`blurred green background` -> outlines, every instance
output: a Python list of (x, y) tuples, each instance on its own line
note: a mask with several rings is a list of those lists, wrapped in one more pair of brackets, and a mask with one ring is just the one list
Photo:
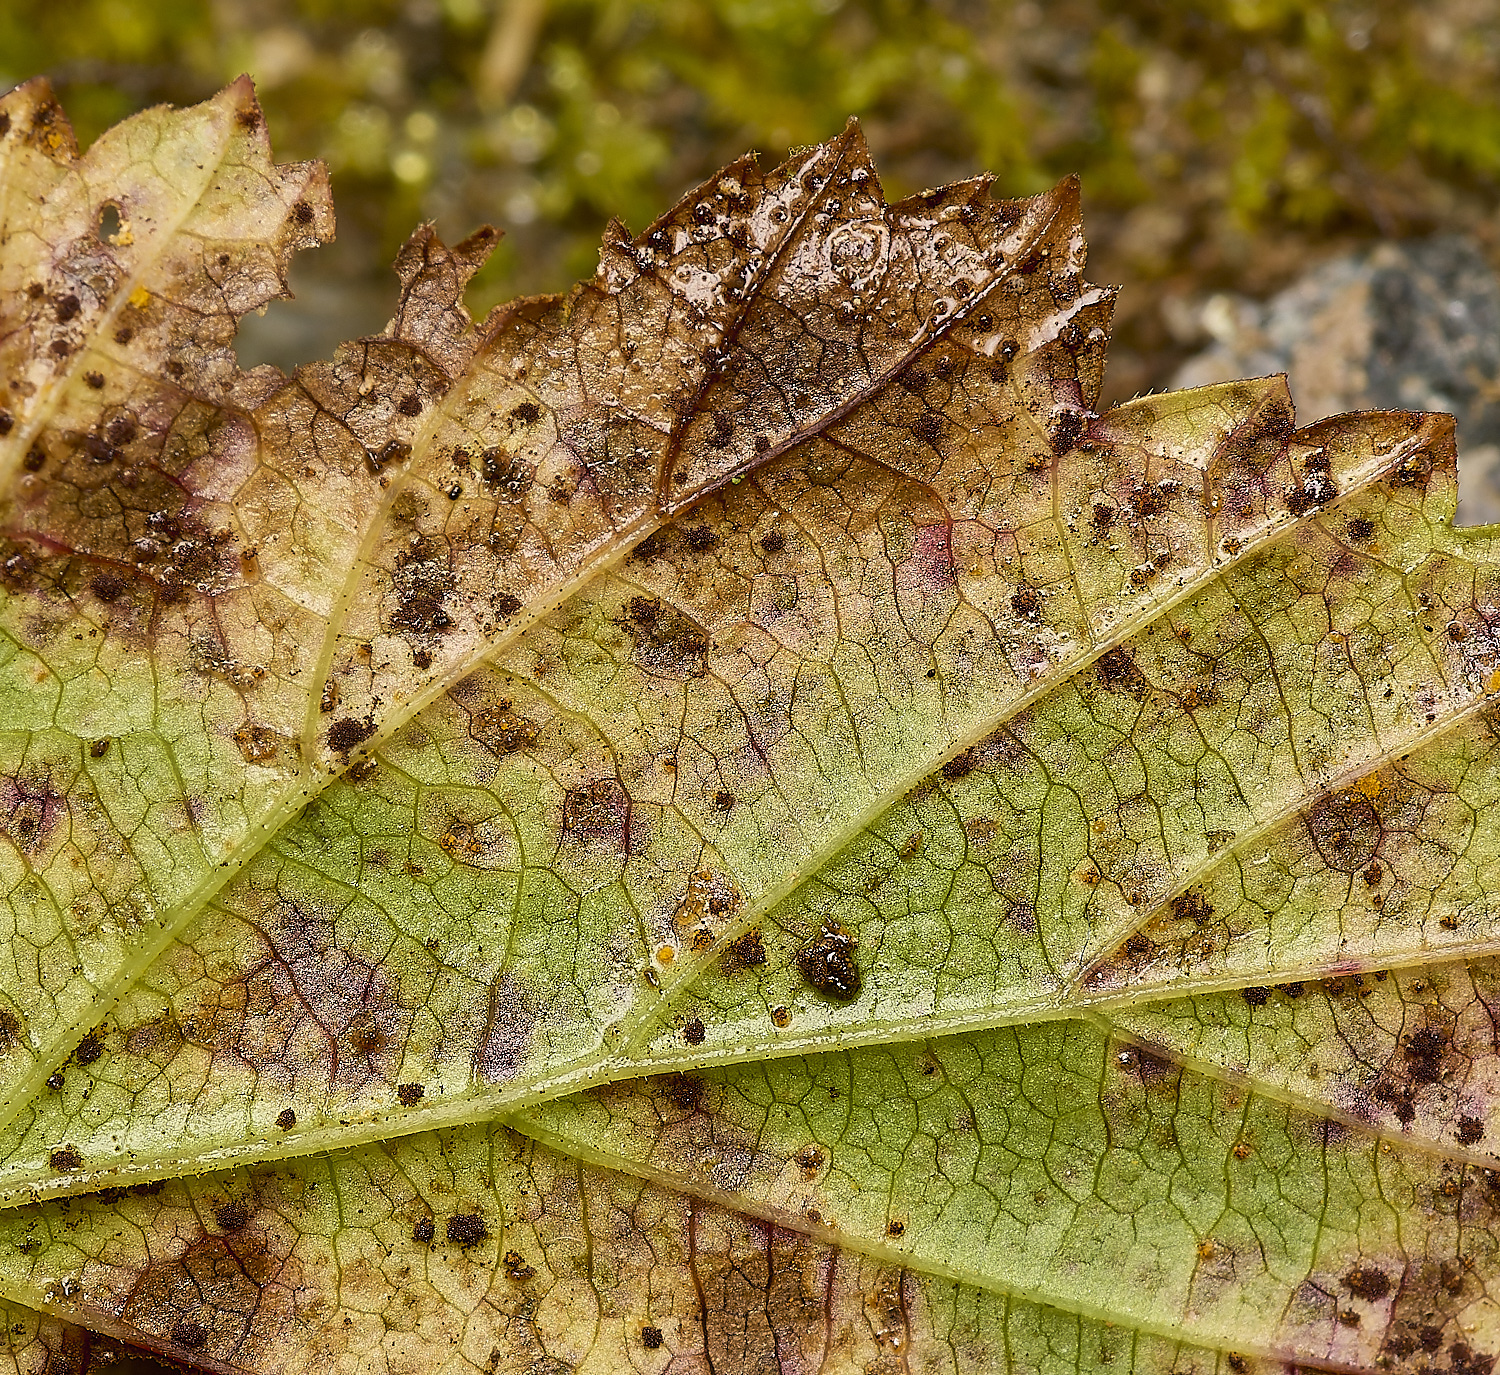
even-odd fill
[(298, 300), (250, 323), (241, 354), (287, 364), (328, 353), (338, 338), (380, 327), (394, 295), (387, 264), (415, 222), (432, 218), (450, 241), (489, 220), (507, 236), (470, 295), (477, 311), (516, 294), (559, 289), (593, 270), (599, 232), (613, 214), (638, 231), (689, 187), (747, 147), (771, 157), (835, 133), (851, 112), (860, 116), (891, 195), (988, 169), (1004, 194), (1034, 193), (1072, 170), (1082, 173), (1093, 279), (1126, 284), (1110, 366), (1109, 400), (1160, 384), (1203, 341), (1196, 303), (1218, 288), (1264, 295), (1328, 252), (1380, 237), (1464, 230), (1495, 256), (1500, 175), (1500, 0), (1120, 0), (930, 0), (85, 0), (5, 0), (0, 6), (0, 84), (47, 73), (85, 140), (147, 103), (197, 101), (243, 70), (255, 76), (279, 158), (323, 157), (333, 170), (340, 241), (297, 265)]

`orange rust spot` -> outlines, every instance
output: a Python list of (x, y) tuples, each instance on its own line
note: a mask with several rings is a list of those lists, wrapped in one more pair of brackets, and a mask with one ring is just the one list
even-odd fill
[(1382, 785), (1380, 778), (1376, 775), (1372, 774), (1361, 779), (1354, 784), (1353, 790), (1372, 801), (1381, 793)]

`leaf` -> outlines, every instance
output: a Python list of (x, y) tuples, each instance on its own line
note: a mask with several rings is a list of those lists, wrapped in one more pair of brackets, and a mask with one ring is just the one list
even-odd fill
[(332, 231), (319, 173), (272, 166), (248, 85), (190, 111), (146, 111), (79, 156), (45, 87), (32, 82), (0, 104), (5, 377), (0, 825), (12, 959), (0, 969), (6, 1051), (0, 1131), (0, 1277), (18, 1365), (99, 1332), (213, 1370), (859, 1369), (1245, 1371), (1265, 1363), (1487, 1372), (1495, 1357), (1494, 1006), (1497, 588), (1491, 534), (1455, 530), (1452, 421), (1398, 412), (1335, 418), (1298, 431), (1282, 378), (1148, 397), (1095, 415), (1111, 294), (1083, 282), (1077, 186), (1003, 202), (976, 180), (887, 206), (856, 126), (767, 173), (748, 157), (725, 169), (636, 239), (612, 226), (593, 282), (469, 321), (460, 299), (494, 232), (447, 247), (423, 227), (397, 258), (402, 295), (388, 329), (290, 377), (233, 366), (233, 321), (280, 291), (285, 254)]

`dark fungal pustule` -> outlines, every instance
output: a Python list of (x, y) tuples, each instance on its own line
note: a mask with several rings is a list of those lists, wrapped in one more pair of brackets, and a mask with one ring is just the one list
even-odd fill
[(195, 1350), (204, 1346), (208, 1342), (209, 1330), (203, 1323), (196, 1321), (182, 1321), (173, 1325), (168, 1338), (173, 1344), (188, 1350)]
[(532, 471), (522, 460), (498, 447), (492, 447), (484, 450), (480, 458), (480, 476), (484, 483), (503, 499), (514, 501), (525, 495), (530, 488), (534, 479)]
[(841, 926), (830, 924), (824, 926), (817, 938), (800, 948), (795, 954), (795, 964), (803, 979), (822, 996), (838, 1002), (849, 1002), (859, 996), (862, 984), (861, 975), (853, 954), (857, 943)]
[(1388, 1295), (1392, 1287), (1390, 1277), (1375, 1267), (1356, 1267), (1348, 1272), (1343, 1278), (1343, 1284), (1355, 1297), (1370, 1302), (1376, 1302)]
[(463, 1248), (467, 1248), (483, 1242), (489, 1236), (488, 1225), (478, 1213), (462, 1213), (450, 1217), (446, 1224), (447, 1239)]
[(344, 717), (329, 729), (327, 737), (329, 748), (345, 758), (360, 744), (374, 734), (373, 723)]
[(1041, 608), (1041, 598), (1036, 589), (1028, 585), (1023, 585), (1012, 595), (1011, 606), (1016, 615), (1029, 620), (1036, 620)]
[(723, 974), (732, 975), (765, 965), (768, 960), (760, 927), (753, 927), (727, 946), (720, 962), (720, 969)]
[(1139, 694), (1145, 690), (1145, 680), (1130, 654), (1122, 647), (1116, 646), (1099, 657), (1094, 666), (1094, 672), (1101, 686), (1110, 691)]
[(235, 1232), (245, 1227), (251, 1216), (250, 1206), (244, 1199), (231, 1198), (217, 1205), (214, 1209), (215, 1222), (226, 1232)]

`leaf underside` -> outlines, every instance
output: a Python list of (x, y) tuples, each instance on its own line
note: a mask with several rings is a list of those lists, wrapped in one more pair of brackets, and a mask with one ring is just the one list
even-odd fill
[(332, 237), (327, 178), (316, 165), (275, 166), (248, 81), (193, 109), (144, 111), (81, 154), (45, 82), (0, 99), (0, 894), (0, 1299), (16, 1371), (84, 1371), (134, 1347), (215, 1371), (1112, 1371), (1407, 1370), (1486, 1375), (1500, 1350), (1500, 896), (1500, 567), (1489, 531), (1456, 531), (1452, 420), (1402, 412), (1339, 417), (1299, 430), (1281, 377), (1148, 397), (1096, 414), (1113, 293), (1085, 283), (1077, 185), (1010, 202), (974, 180), (887, 205), (857, 126), (769, 171), (741, 158), (636, 237), (612, 225), (593, 281), (470, 320), (462, 292), (496, 240), (487, 228), (450, 249), (426, 226), (401, 250), (392, 323), (291, 376), (235, 363), (236, 322), (284, 292), (289, 254)]

